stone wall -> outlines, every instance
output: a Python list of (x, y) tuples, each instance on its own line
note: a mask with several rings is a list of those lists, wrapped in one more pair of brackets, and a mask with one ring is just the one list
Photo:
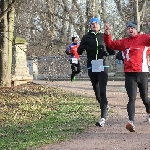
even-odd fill
[[(69, 58), (67, 55), (66, 57), (60, 56), (46, 56), (44, 57), (40, 57), (36, 59), (28, 59), (28, 66), (30, 69), (30, 74), (33, 75), (34, 79), (37, 80), (65, 80), (70, 79), (71, 70), (70, 61), (69, 63)], [(80, 62), (81, 66), (81, 73), (77, 75), (77, 78), (80, 79), (89, 79), (87, 71), (87, 62), (86, 64), (87, 59), (86, 56), (81, 56)], [(116, 71), (116, 61), (115, 56), (112, 56), (108, 59), (110, 59), (109, 70), (109, 76), (114, 76)]]

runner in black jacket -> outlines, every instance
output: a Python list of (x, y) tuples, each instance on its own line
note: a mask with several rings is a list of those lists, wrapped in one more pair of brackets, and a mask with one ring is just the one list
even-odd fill
[[(108, 70), (109, 64), (107, 55), (114, 55), (115, 53), (114, 51), (107, 48), (106, 47), (104, 43), (103, 33), (100, 32), (100, 20), (97, 18), (91, 18), (90, 23), (91, 30), (89, 30), (89, 32), (82, 37), (80, 45), (77, 51), (79, 55), (82, 55), (83, 51), (86, 51), (87, 55), (87, 61), (88, 75), (91, 81), (96, 98), (100, 104), (101, 113), (101, 117), (99, 121), (97, 123), (96, 121), (96, 126), (104, 127), (105, 121), (108, 117), (108, 103), (106, 95), (106, 87), (108, 79)], [(100, 63), (99, 60), (99, 59), (102, 61), (103, 67), (102, 64), (100, 68), (97, 68), (94, 67), (97, 67), (92, 63), (96, 63), (97, 65), (97, 62)], [(92, 60), (94, 60), (98, 60), (95, 62)], [(98, 65), (98, 67), (99, 67), (99, 64)]]

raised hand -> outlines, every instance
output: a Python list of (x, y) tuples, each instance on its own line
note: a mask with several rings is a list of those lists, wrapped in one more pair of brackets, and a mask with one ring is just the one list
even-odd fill
[(111, 34), (110, 33), (110, 27), (107, 23), (105, 26), (104, 33), (107, 35)]

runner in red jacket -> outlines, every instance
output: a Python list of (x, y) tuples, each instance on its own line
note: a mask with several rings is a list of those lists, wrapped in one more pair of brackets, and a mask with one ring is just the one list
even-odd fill
[(79, 47), (80, 43), (79, 41), (78, 43), (78, 38), (76, 37), (72, 37), (72, 43), (68, 46), (66, 50), (66, 54), (70, 55), (70, 60), (72, 72), (71, 75), (71, 81), (74, 81), (75, 80), (75, 76), (81, 72), (80, 59), (80, 58), (77, 52), (77, 48)]
[(105, 27), (105, 31), (104, 40), (105, 43), (110, 49), (119, 50), (123, 52), (124, 63), (125, 81), (125, 86), (129, 99), (129, 101), (127, 105), (127, 110), (129, 118), (129, 120), (125, 128), (131, 132), (135, 131), (134, 121), (135, 111), (135, 103), (137, 92), (137, 86), (139, 89), (140, 95), (142, 99), (144, 106), (145, 104), (147, 115), (148, 113), (147, 118), (150, 124), (150, 99), (148, 96), (148, 73), (149, 71), (148, 66), (149, 68), (148, 61), (148, 55), (149, 53), (148, 48), (150, 45), (150, 35), (148, 34), (138, 34), (137, 28), (137, 24), (134, 22), (128, 22), (127, 27), (127, 33), (128, 37), (113, 41), (111, 38), (110, 32), (110, 28), (107, 24)]

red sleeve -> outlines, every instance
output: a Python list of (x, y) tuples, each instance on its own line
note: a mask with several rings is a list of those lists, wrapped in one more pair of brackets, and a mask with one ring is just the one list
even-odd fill
[(148, 47), (148, 54), (150, 54), (150, 47)]
[(79, 56), (77, 52), (78, 45), (75, 46), (71, 48), (71, 52), (75, 57), (75, 58), (79, 59)]
[(104, 33), (104, 41), (106, 45), (107, 46), (111, 49), (116, 50), (124, 50), (124, 45), (123, 42), (124, 44), (124, 39), (119, 40), (115, 40), (113, 41), (111, 37), (111, 35), (105, 35)]

